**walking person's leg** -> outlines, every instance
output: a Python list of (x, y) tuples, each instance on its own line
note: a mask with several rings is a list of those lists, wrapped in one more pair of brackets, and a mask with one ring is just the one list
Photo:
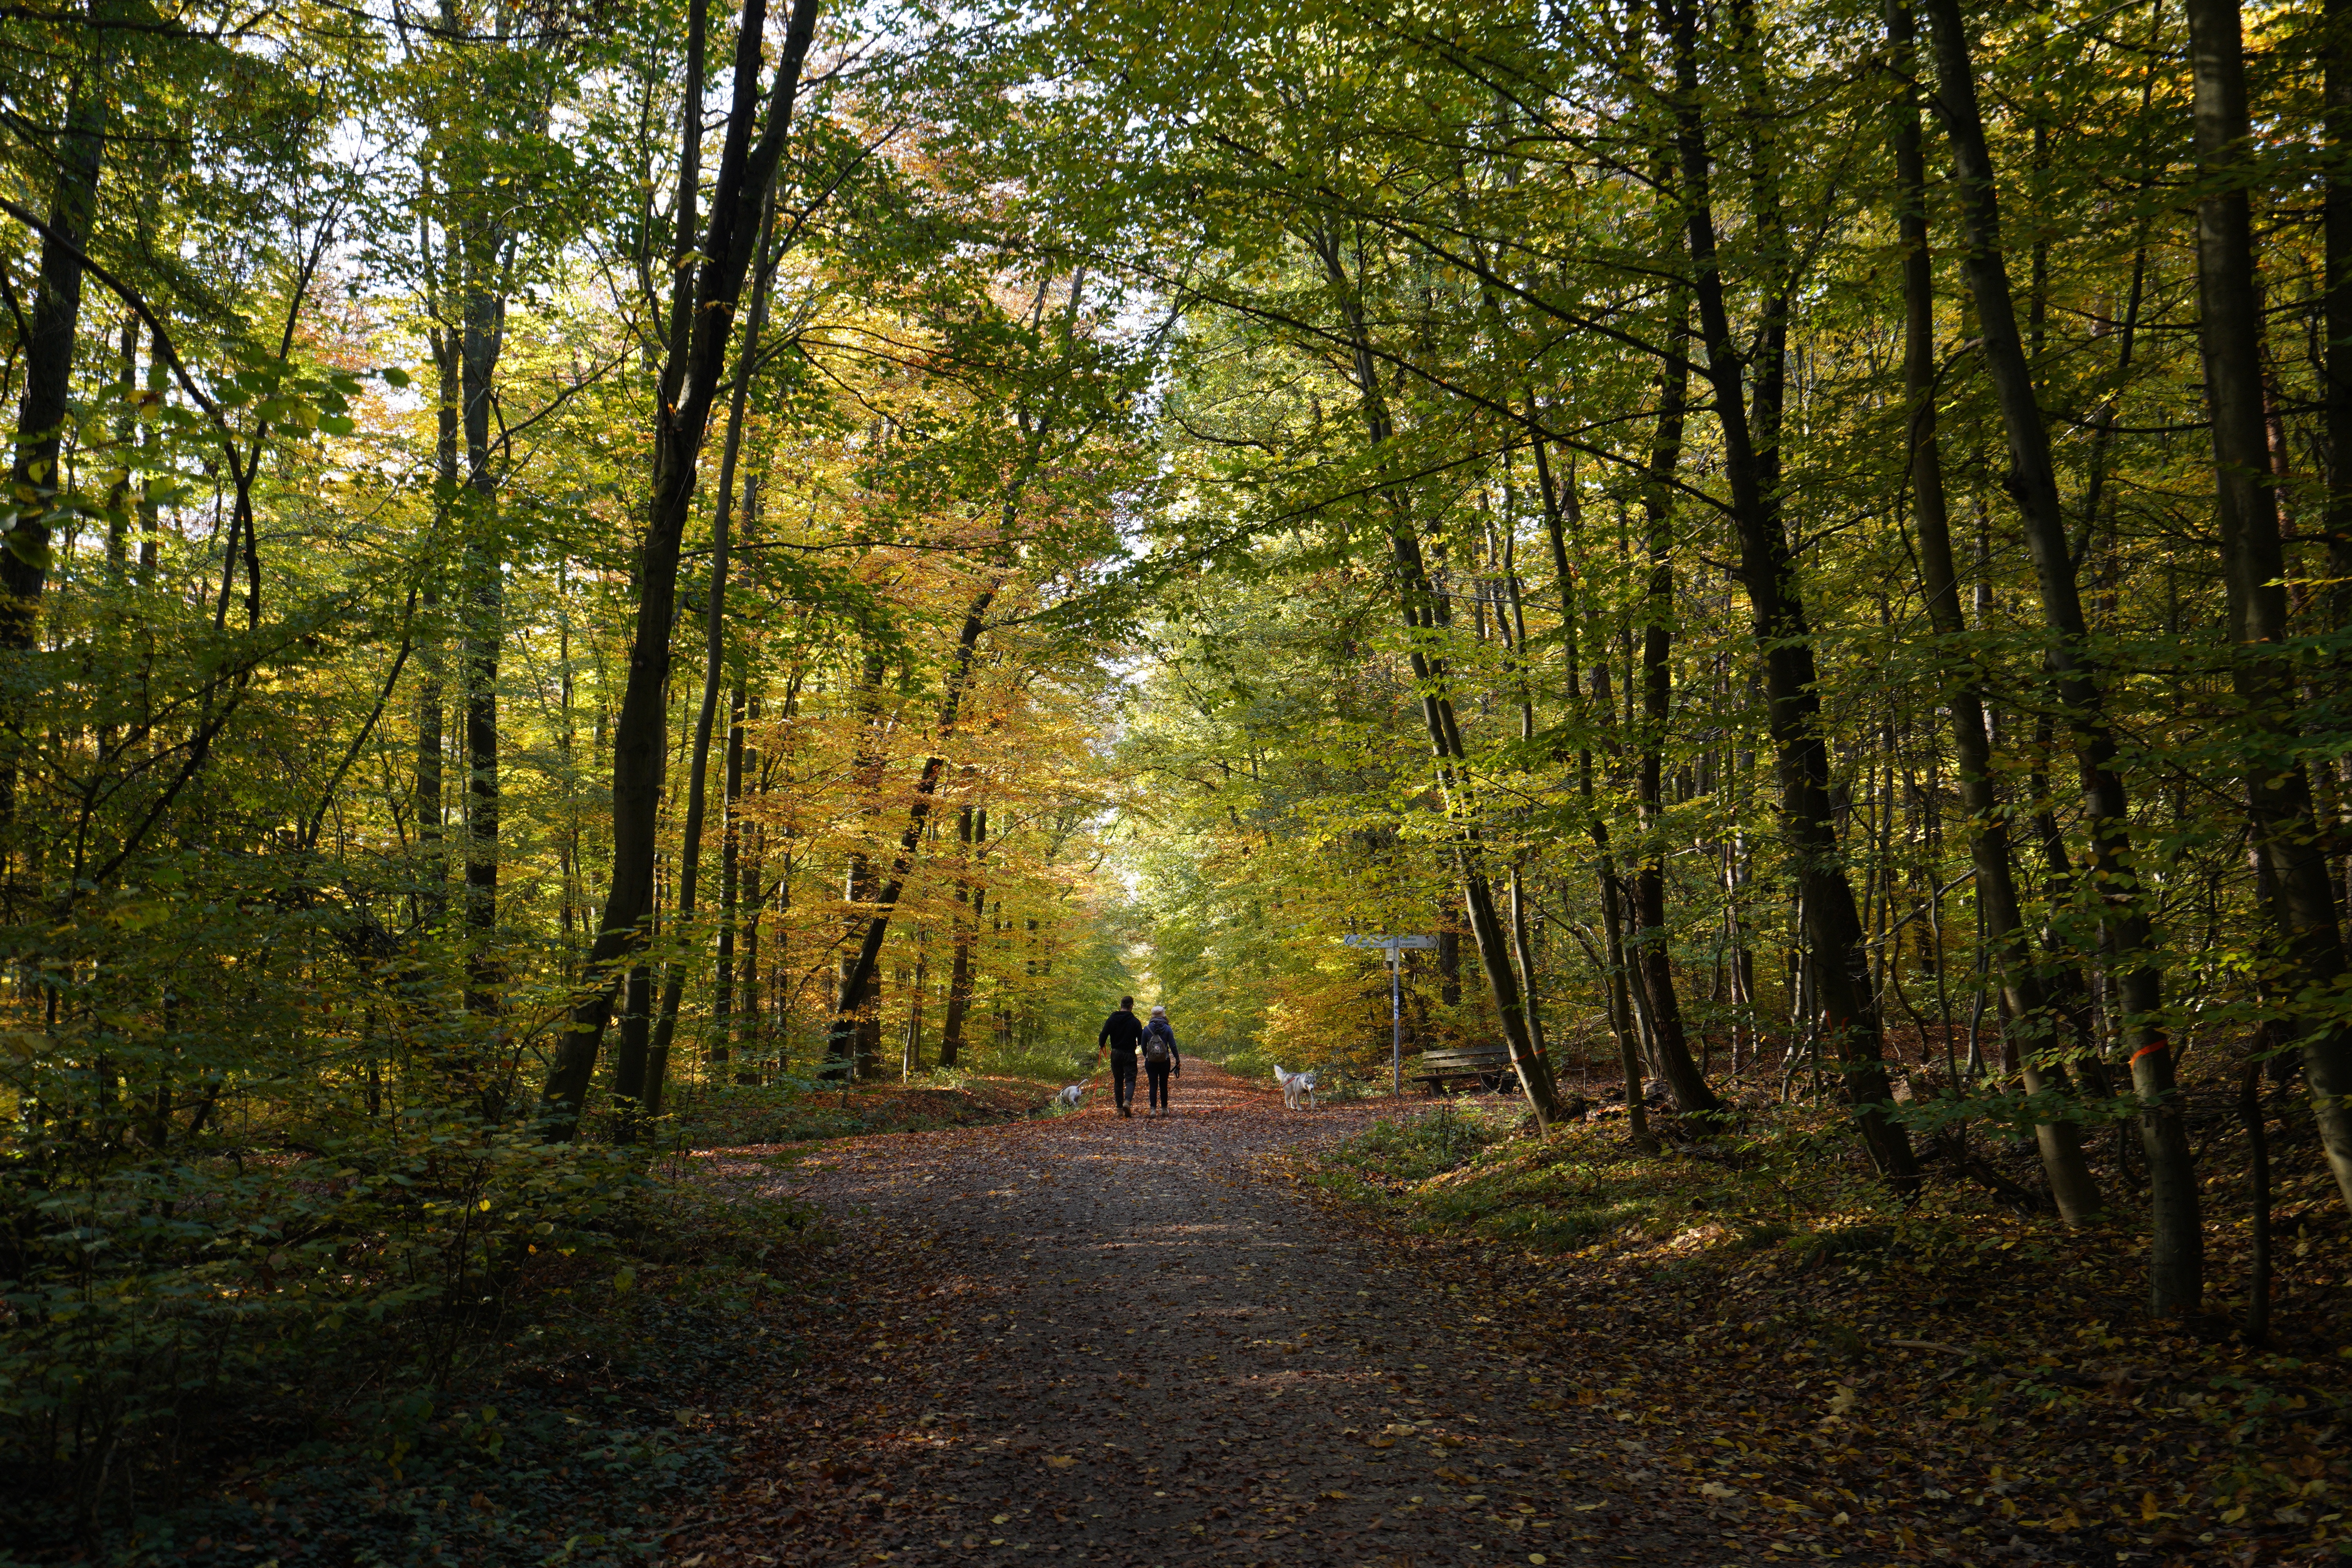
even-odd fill
[(1135, 1086), (1136, 1063), (1131, 1058), (1124, 1060), (1114, 1059), (1113, 1073), (1115, 1099), (1118, 1113), (1123, 1116), (1130, 1116)]
[(1148, 1063), (1150, 1096), (1150, 1105), (1155, 1112), (1165, 1114), (1169, 1102), (1170, 1065), (1166, 1063)]

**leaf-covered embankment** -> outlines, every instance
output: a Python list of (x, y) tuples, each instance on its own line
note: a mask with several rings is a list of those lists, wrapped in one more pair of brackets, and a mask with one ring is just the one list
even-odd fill
[[(2317, 1188), (2289, 1202), (2270, 1348), (2251, 1347), (2224, 1322), (2155, 1323), (2141, 1307), (2143, 1235), (2010, 1214), (1941, 1189), (1906, 1214), (1863, 1175), (1801, 1155), (1818, 1131), (1779, 1108), (1751, 1107), (1748, 1136), (1640, 1154), (1605, 1121), (1527, 1135), (1501, 1107), (1475, 1102), (1401, 1116), (1303, 1163), (1309, 1181), (1442, 1270), (1499, 1322), (1526, 1321), (1570, 1350), (1564, 1405), (1602, 1409), (1667, 1456), (1659, 1487), (1735, 1508), (1774, 1536), (1771, 1550), (1864, 1551), (1866, 1530), (1905, 1559), (2263, 1563), (2336, 1562), (2346, 1472), (2340, 1440), (2352, 1380), (2332, 1336), (2343, 1238), (2336, 1211)], [(2244, 1236), (2218, 1225), (2210, 1239), (2217, 1279), (2242, 1281)]]

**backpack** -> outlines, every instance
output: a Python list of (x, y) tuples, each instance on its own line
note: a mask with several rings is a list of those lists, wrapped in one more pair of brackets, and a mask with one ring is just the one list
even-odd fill
[(1155, 1063), (1169, 1060), (1172, 1053), (1173, 1042), (1172, 1028), (1163, 1020), (1154, 1020), (1146, 1029), (1143, 1039), (1143, 1056), (1147, 1061)]

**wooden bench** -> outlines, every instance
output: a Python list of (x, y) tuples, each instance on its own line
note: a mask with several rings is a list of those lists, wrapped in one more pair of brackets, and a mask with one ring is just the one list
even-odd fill
[(1411, 1075), (1416, 1081), (1427, 1085), (1432, 1095), (1446, 1094), (1448, 1080), (1475, 1079), (1481, 1088), (1491, 1092), (1516, 1082), (1517, 1077), (1507, 1047), (1498, 1044), (1425, 1050), (1419, 1058), (1419, 1066)]

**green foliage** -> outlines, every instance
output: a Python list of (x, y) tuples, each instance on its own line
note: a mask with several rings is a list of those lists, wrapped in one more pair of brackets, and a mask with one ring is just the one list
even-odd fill
[(92, 1170), (83, 1152), (58, 1139), (20, 1150), (11, 1166), (5, 1298), (13, 1328), (0, 1354), (0, 1441), (10, 1467), (44, 1479), (83, 1510), (98, 1510), (110, 1479), (156, 1463), (154, 1447), (197, 1409), (237, 1406), (312, 1382), (326, 1366), (358, 1384), (430, 1387), (444, 1380), (487, 1325), (498, 1322), (533, 1254), (566, 1257), (605, 1250), (639, 1177), (634, 1163), (610, 1149), (547, 1146), (521, 1124), (494, 1124), (460, 1111), (390, 1112), (385, 1126), (307, 1131), (316, 1141), (267, 1154), (201, 1144), (165, 1160), (128, 1158)]
[(1460, 1168), (1509, 1134), (1507, 1116), (1482, 1104), (1463, 1108), (1450, 1102), (1401, 1121), (1380, 1120), (1370, 1129), (1339, 1145), (1331, 1157), (1336, 1163), (1398, 1183), (1417, 1183)]
[[(151, 1313), (177, 1332), (177, 1357), (143, 1365), (155, 1382), (113, 1410), (110, 1433), (90, 1399), (8, 1425), (10, 1563), (95, 1544), (120, 1563), (226, 1560), (238, 1542), (268, 1542), (286, 1563), (401, 1560), (447, 1552), (490, 1563), (639, 1563), (655, 1551), (665, 1526), (639, 1512), (642, 1498), (679, 1499), (723, 1474), (728, 1434), (693, 1403), (751, 1371), (778, 1374), (802, 1352), (797, 1315), (781, 1300), (809, 1233), (807, 1212), (783, 1203), (720, 1203), (687, 1189), (576, 1183), (558, 1174), (531, 1223), (505, 1237), (509, 1260), (488, 1279), (435, 1279), (415, 1266), (408, 1298), (345, 1279), (289, 1304), (250, 1279), (242, 1291), (211, 1290), (209, 1309)], [(76, 1416), (108, 1446), (95, 1493), (60, 1454), (44, 1462), (31, 1446)], [(87, 1319), (75, 1365), (111, 1377), (130, 1347), (89, 1337)], [(483, 1192), (528, 1192), (570, 1154), (548, 1152), (537, 1178), (509, 1163)], [(453, 1138), (408, 1172), (415, 1191), (434, 1189), (429, 1167), (454, 1170)], [(389, 1226), (375, 1233), (381, 1255), (409, 1232)], [(12, 1350), (10, 1369), (20, 1373), (37, 1358)], [(167, 1468), (155, 1437), (179, 1448)]]

